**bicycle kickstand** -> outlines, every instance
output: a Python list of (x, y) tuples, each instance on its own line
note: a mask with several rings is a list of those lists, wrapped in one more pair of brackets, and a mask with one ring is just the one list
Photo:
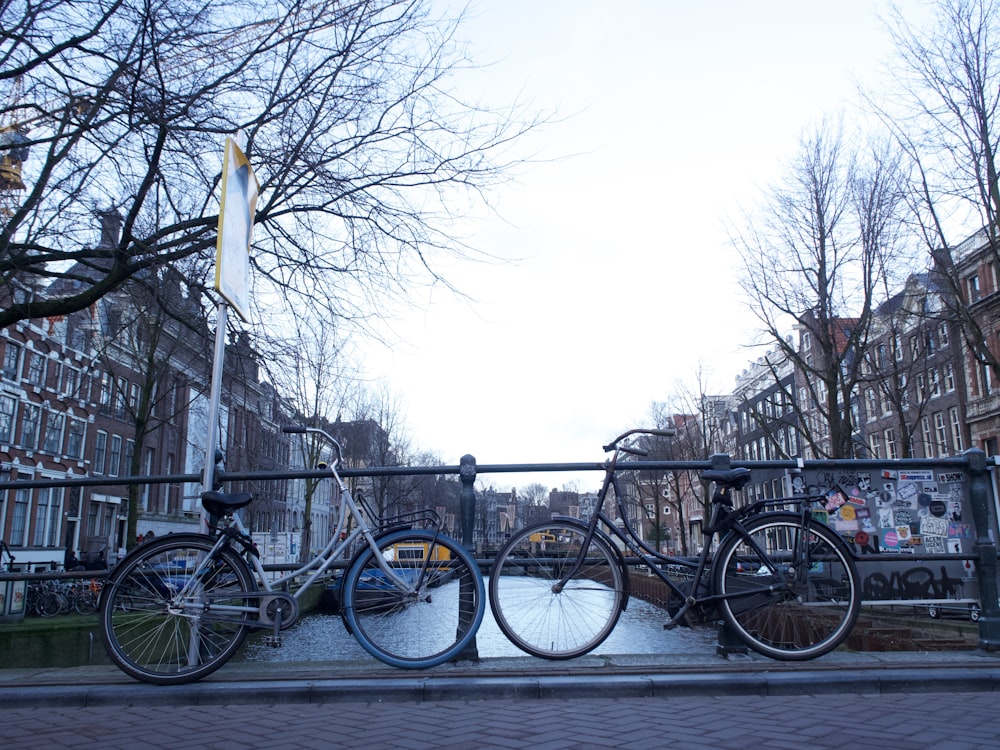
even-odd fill
[(282, 619), (284, 609), (279, 600), (276, 600), (273, 621), (273, 627), (272, 631), (265, 639), (265, 645), (274, 648), (281, 648), (283, 641), (282, 636), (280, 635)]

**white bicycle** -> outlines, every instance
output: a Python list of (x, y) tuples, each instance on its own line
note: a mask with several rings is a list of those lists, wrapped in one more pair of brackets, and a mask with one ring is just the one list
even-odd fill
[(317, 428), (287, 427), (285, 433), (319, 433), (334, 445), (335, 459), (328, 468), (341, 493), (340, 514), (331, 541), (313, 560), (273, 581), (268, 579), (252, 539), (236, 511), (252, 502), (250, 493), (204, 492), (201, 500), (209, 516), (209, 534), (169, 534), (138, 546), (109, 574), (100, 599), (100, 632), (109, 656), (118, 667), (136, 679), (155, 684), (178, 684), (197, 680), (217, 670), (237, 652), (251, 629), (269, 629), (268, 644), (280, 647), (280, 632), (295, 623), (300, 615), (299, 600), (310, 587), (336, 575), (348, 550), (357, 548), (338, 580), (340, 612), (347, 628), (368, 653), (386, 663), (399, 668), (427, 668), (458, 657), (475, 637), (485, 609), (485, 588), (478, 565), (463, 546), (440, 531), (438, 515), (431, 509), (380, 519), (356, 501), (338, 472), (343, 450), (334, 438)]

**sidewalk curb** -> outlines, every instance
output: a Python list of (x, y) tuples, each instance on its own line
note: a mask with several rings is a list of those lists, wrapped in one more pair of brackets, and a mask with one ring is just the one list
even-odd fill
[(810, 694), (956, 692), (1000, 692), (1000, 667), (914, 667), (776, 671), (721, 671), (705, 674), (682, 673), (545, 675), (444, 676), (384, 678), (300, 679), (250, 679), (239, 681), (216, 681), (174, 686), (158, 686), (142, 684), (34, 685), (0, 687), (0, 709), (36, 707), (161, 706), (280, 704), (319, 704), (353, 702), (431, 702), (503, 699), (630, 698), (662, 698), (698, 696), (795, 695)]

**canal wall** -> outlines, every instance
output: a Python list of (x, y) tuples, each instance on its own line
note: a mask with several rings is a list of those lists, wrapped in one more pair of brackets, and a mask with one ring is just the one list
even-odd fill
[[(111, 664), (99, 634), (98, 615), (67, 614), (46, 618), (33, 616), (14, 623), (0, 623), (0, 668), (53, 668)], [(319, 605), (325, 587), (318, 584), (307, 590), (299, 601), (302, 615), (315, 610)]]

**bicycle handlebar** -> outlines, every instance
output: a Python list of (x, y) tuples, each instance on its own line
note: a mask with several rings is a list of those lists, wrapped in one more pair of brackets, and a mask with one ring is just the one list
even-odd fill
[(336, 459), (335, 466), (343, 463), (343, 450), (341, 444), (331, 435), (321, 428), (294, 425), (282, 426), (282, 432), (288, 434), (303, 434), (312, 433), (320, 435), (330, 442), (334, 448), (336, 453)]
[(643, 428), (634, 428), (623, 433), (617, 437), (607, 445), (603, 446), (603, 451), (608, 452), (618, 449), (636, 455), (645, 455), (648, 453), (637, 449), (620, 447), (618, 444), (625, 438), (635, 434), (642, 434), (660, 437), (671, 437), (676, 435), (676, 430), (672, 428), (663, 429)]

